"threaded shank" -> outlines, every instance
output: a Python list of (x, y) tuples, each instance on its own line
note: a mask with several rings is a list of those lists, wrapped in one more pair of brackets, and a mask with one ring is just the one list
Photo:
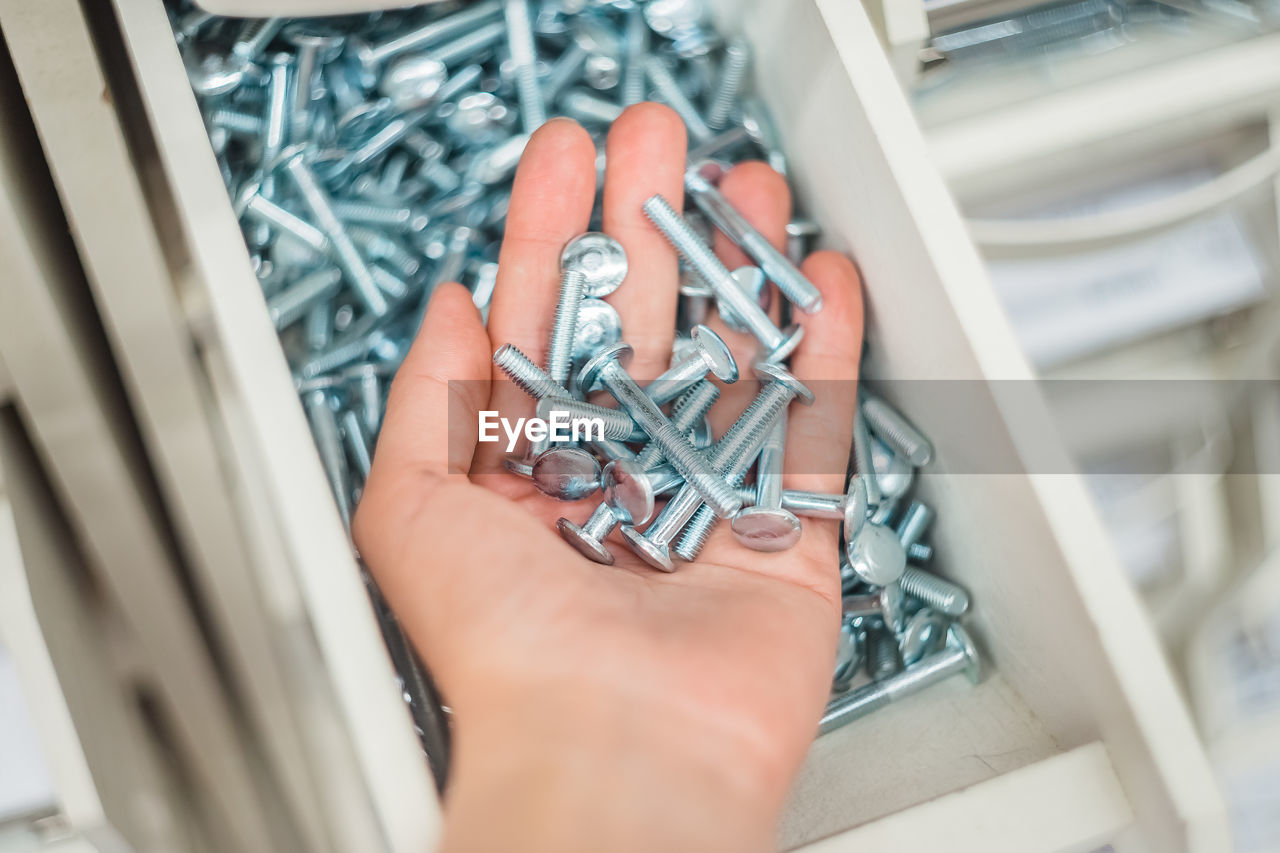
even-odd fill
[(907, 566), (899, 581), (902, 591), (919, 600), (935, 610), (953, 617), (962, 615), (968, 608), (969, 600), (967, 592), (959, 586), (930, 573), (912, 566)]
[(895, 409), (882, 399), (866, 395), (861, 407), (868, 427), (897, 453), (917, 468), (926, 465), (932, 460), (933, 448), (928, 439)]
[(730, 41), (726, 47), (719, 81), (706, 116), (706, 124), (713, 130), (720, 130), (726, 125), (731, 111), (741, 89), (750, 56), (747, 41), (739, 37)]
[(531, 397), (538, 400), (550, 396), (566, 396), (565, 390), (551, 379), (547, 374), (512, 344), (504, 344), (494, 353), (493, 362), (518, 388)]
[(893, 675), (901, 669), (901, 659), (896, 639), (889, 631), (881, 629), (869, 631), (867, 635), (867, 661), (868, 673), (873, 681), (881, 681), (888, 677)]
[(577, 320), (586, 288), (586, 277), (580, 269), (566, 269), (562, 276), (559, 299), (557, 305), (548, 349), (547, 372), (551, 379), (564, 388), (569, 378), (574, 338), (577, 328)]
[(658, 98), (672, 108), (685, 124), (691, 138), (697, 142), (704, 142), (713, 135), (703, 118), (681, 88), (671, 71), (663, 60), (657, 56), (650, 56), (645, 64), (646, 73)]

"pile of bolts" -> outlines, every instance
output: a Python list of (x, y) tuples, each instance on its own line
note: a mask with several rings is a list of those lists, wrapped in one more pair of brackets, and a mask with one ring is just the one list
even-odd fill
[[(625, 107), (648, 99), (666, 103), (684, 120), (691, 142), (685, 185), (692, 210), (676, 211), (660, 195), (647, 199), (644, 212), (682, 257), (679, 326), (669, 372), (642, 386), (629, 375), (620, 319), (605, 298), (625, 281), (628, 263), (619, 243), (593, 229), (564, 248), (560, 294), (545, 365), (537, 365), (509, 344), (498, 348), (493, 361), (537, 401), (544, 420), (557, 411), (603, 430), (580, 442), (537, 442), (507, 466), (554, 498), (577, 501), (602, 491), (603, 500), (586, 520), (557, 523), (564, 539), (593, 561), (614, 562), (606, 541), (613, 532), (646, 563), (668, 572), (693, 559), (722, 518), (746, 547), (775, 552), (796, 544), (804, 517), (840, 520), (844, 615), (825, 732), (956, 673), (978, 679), (978, 654), (958, 620), (969, 606), (965, 590), (919, 567), (934, 557), (924, 538), (934, 512), (909, 494), (917, 471), (932, 460), (932, 445), (900, 412), (863, 389), (856, 414), (852, 473), (846, 493), (833, 495), (782, 489), (787, 407), (814, 397), (784, 366), (803, 334), (798, 324), (779, 328), (764, 308), (775, 284), (789, 311), (820, 312), (821, 295), (797, 268), (820, 230), (803, 219), (790, 223), (786, 251), (778, 250), (720, 194), (716, 183), (732, 162), (762, 158), (785, 177), (788, 166), (766, 109), (745, 90), (750, 51), (744, 39), (725, 40), (707, 24), (701, 0), (486, 0), (329, 18), (220, 19), (180, 0), (170, 4), (171, 21), (273, 322), (279, 333), (341, 514), (347, 523), (368, 472), (390, 381), (418, 328), (433, 289), (443, 281), (461, 281), (484, 314), (492, 294), (512, 178), (529, 135), (551, 115), (575, 118), (596, 138), (602, 171), (604, 134)], [(759, 394), (724, 435), (713, 441), (706, 418), (723, 384), (739, 380), (739, 367), (722, 339), (702, 323), (714, 307), (727, 326), (757, 338)], [(738, 244), (755, 265), (729, 271), (708, 246), (716, 229)], [(613, 396), (617, 409), (585, 401), (598, 390)]]

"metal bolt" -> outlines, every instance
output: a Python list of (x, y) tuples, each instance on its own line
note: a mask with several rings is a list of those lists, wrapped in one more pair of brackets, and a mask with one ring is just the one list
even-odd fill
[(760, 267), (766, 277), (773, 281), (786, 298), (806, 313), (815, 313), (822, 308), (821, 292), (804, 275), (731, 205), (715, 185), (725, 173), (725, 167), (716, 161), (708, 160), (693, 165), (685, 174), (685, 187), (693, 201), (712, 222), (746, 252)]
[[(732, 428), (712, 449), (712, 460), (722, 462), (725, 476), (734, 487), (740, 485), (774, 421), (792, 400), (798, 398), (807, 406), (814, 400), (813, 393), (782, 367), (765, 363), (756, 366), (757, 376), (771, 380), (734, 425), (742, 430), (742, 436), (735, 436)], [(699, 553), (717, 520), (715, 514), (706, 506), (695, 510), (675, 550), (677, 555), (686, 561), (693, 561)]]
[(375, 74), (384, 62), (403, 53), (432, 46), (462, 33), (476, 29), (478, 25), (485, 23), (501, 14), (501, 0), (485, 0), (463, 10), (435, 20), (423, 26), (377, 44), (353, 43), (353, 52), (362, 69), (369, 75)]
[(902, 632), (901, 650), (904, 665), (911, 666), (927, 655), (941, 651), (945, 645), (947, 633), (951, 620), (947, 617), (928, 608), (923, 608), (910, 619)]
[(328, 256), (330, 249), (329, 240), (320, 229), (265, 197), (261, 192), (261, 184), (251, 183), (245, 186), (238, 197), (234, 208), (238, 218), (248, 217), (254, 221), (276, 228), (297, 239), (297, 241), (319, 255)]
[(892, 530), (877, 524), (868, 523), (864, 525), (858, 535), (846, 544), (846, 555), (853, 570), (864, 582), (878, 586), (887, 586), (902, 577), (906, 564), (905, 551)]
[(867, 633), (867, 649), (866, 660), (868, 674), (873, 682), (881, 682), (902, 670), (902, 663), (896, 638), (886, 626), (877, 626), (869, 629)]
[(283, 37), (296, 48), (296, 74), (294, 80), (293, 102), (290, 116), (291, 134), (296, 141), (309, 138), (312, 122), (312, 106), (320, 87), (322, 67), (337, 57), (345, 42), (345, 36), (337, 31), (316, 28), (312, 23), (294, 23), (285, 28)]
[(854, 438), (853, 454), (857, 473), (861, 476), (867, 496), (868, 504), (878, 505), (883, 501), (878, 479), (872, 458), (871, 438), (867, 430), (861, 407), (855, 406), (853, 430)]
[(507, 27), (507, 39), (510, 55), (515, 67), (514, 72), (524, 133), (531, 133), (547, 121), (546, 110), (538, 79), (537, 57), (529, 9), (528, 0), (503, 0), (503, 12)]
[(560, 292), (548, 346), (547, 371), (551, 378), (561, 386), (566, 388), (571, 368), (574, 338), (577, 330), (577, 320), (586, 289), (586, 277), (581, 270), (570, 267), (564, 270), (561, 280)]
[(907, 548), (908, 560), (912, 563), (925, 563), (931, 561), (933, 554), (933, 550), (932, 546), (922, 543), (914, 543)]
[(597, 124), (608, 125), (617, 120), (623, 111), (623, 106), (582, 90), (570, 90), (562, 95), (559, 102), (563, 114), (585, 125)]
[(663, 414), (659, 408), (625, 371), (624, 362), (629, 362), (633, 350), (626, 344), (618, 344), (605, 350), (584, 367), (579, 377), (580, 387), (585, 391), (594, 389), (598, 384), (603, 386), (661, 448), (667, 459), (720, 517), (731, 516), (740, 509), (741, 503), (730, 487), (707, 463), (689, 441)]
[[(652, 495), (662, 492), (650, 481), (634, 482), (633, 471), (639, 471), (647, 477), (649, 469), (663, 458), (662, 449), (651, 442), (637, 457), (632, 465), (616, 467), (611, 462), (602, 473), (602, 487), (607, 499), (597, 506), (585, 523), (580, 526), (565, 518), (558, 519), (557, 527), (563, 538), (589, 559), (611, 565), (615, 559), (603, 542), (620, 523), (641, 524), (647, 521), (652, 512)], [(719, 396), (719, 389), (707, 381), (690, 390), (674, 407), (671, 420), (677, 430), (688, 430), (701, 421)], [(636, 509), (637, 503), (644, 503), (643, 494), (647, 486), (650, 496), (647, 509), (642, 512)]]
[(329, 198), (304, 160), (305, 147), (296, 145), (283, 151), (274, 168), (282, 166), (292, 179), (304, 202), (330, 241), (338, 263), (345, 273), (357, 296), (372, 315), (381, 316), (388, 312), (388, 304), (374, 281), (371, 273), (333, 209)]
[(628, 262), (624, 248), (618, 241), (607, 235), (599, 232), (587, 232), (571, 240), (561, 253), (561, 269), (571, 269), (581, 272), (585, 279), (585, 297), (600, 299), (616, 291), (626, 278), (628, 271)]
[(722, 130), (727, 123), (732, 109), (738, 98), (750, 57), (749, 46), (745, 39), (739, 37), (730, 40), (726, 46), (719, 80), (706, 115), (706, 123), (713, 130)]
[(361, 478), (361, 482), (367, 480), (371, 469), (371, 453), (369, 440), (365, 433), (363, 424), (355, 411), (347, 409), (342, 412), (341, 423), (344, 440), (351, 458), (355, 463)]
[(933, 510), (927, 505), (919, 501), (912, 501), (905, 512), (896, 529), (897, 536), (906, 550), (913, 545), (917, 544), (933, 520), (934, 516)]
[(863, 660), (866, 634), (864, 630), (851, 619), (842, 619), (832, 684), (832, 693), (841, 693), (848, 690)]
[(956, 675), (964, 674), (975, 684), (980, 676), (980, 657), (970, 637), (959, 625), (953, 625), (949, 631), (946, 651), (925, 658), (916, 664), (885, 680), (858, 688), (830, 702), (820, 724), (819, 735), (826, 734), (872, 712)]
[(656, 404), (663, 405), (675, 399), (693, 386), (704, 380), (708, 373), (726, 383), (736, 383), (739, 377), (738, 366), (728, 346), (719, 335), (706, 326), (693, 327), (690, 337), (694, 348), (645, 387), (645, 391)]
[(400, 57), (388, 64), (378, 83), (379, 91), (393, 103), (399, 111), (419, 110), (434, 102), (448, 80), (448, 71), (444, 62), (437, 58), (426, 54), (411, 54)]
[(277, 330), (282, 330), (300, 319), (317, 304), (325, 301), (336, 295), (341, 288), (342, 275), (338, 269), (330, 268), (314, 272), (303, 277), (276, 294), (267, 301), (268, 312)]
[(784, 411), (775, 421), (762, 446), (757, 465), (757, 493), (755, 506), (743, 508), (732, 520), (731, 527), (739, 542), (753, 550), (773, 552), (789, 549), (799, 541), (802, 531), (800, 519), (782, 506), (782, 477), (785, 452), (787, 415)]
[(628, 13), (625, 32), (624, 61), (622, 76), (621, 101), (625, 107), (645, 101), (646, 85), (645, 57), (649, 50), (649, 29), (644, 19), (641, 7), (634, 5)]
[(691, 139), (698, 143), (706, 142), (714, 135), (694, 105), (687, 96), (663, 59), (657, 56), (650, 56), (645, 62), (646, 74), (658, 99), (673, 109), (685, 124)]
[(698, 272), (712, 289), (720, 303), (730, 308), (762, 345), (769, 361), (780, 361), (789, 356), (803, 336), (803, 327), (793, 326), (784, 331), (778, 329), (755, 301), (744, 292), (736, 274), (729, 271), (683, 219), (660, 195), (653, 195), (644, 204), (644, 211), (658, 229)]
[(230, 49), (231, 55), (246, 64), (257, 60), (270, 42), (279, 31), (283, 23), (283, 19), (276, 17), (251, 19), (247, 20), (243, 26), (240, 33)]
[(895, 452), (916, 467), (923, 467), (931, 462), (934, 448), (926, 437), (900, 413), (885, 401), (869, 394), (864, 394), (861, 406), (868, 428)]
[(531, 470), (531, 478), (538, 489), (544, 494), (557, 500), (573, 502), (584, 499), (600, 488), (601, 465), (590, 453), (574, 446), (557, 446), (538, 453), (534, 459)]
[(327, 393), (323, 390), (313, 390), (304, 395), (303, 401), (325, 472), (338, 505), (338, 509), (344, 525), (349, 526), (351, 515), (351, 488), (349, 472), (334, 408)]
[(572, 357), (574, 362), (582, 363), (593, 357), (604, 348), (620, 342), (622, 335), (622, 321), (616, 310), (610, 304), (598, 299), (584, 299), (580, 308), (574, 338)]
[(842, 612), (847, 617), (878, 617), (895, 632), (902, 630), (905, 616), (904, 603), (904, 593), (898, 584), (894, 583), (879, 588), (874, 592), (862, 595), (845, 595), (842, 600)]
[(636, 425), (627, 413), (617, 409), (600, 406), (568, 397), (566, 392), (561, 390), (560, 394), (541, 397), (537, 407), (538, 417), (549, 422), (555, 414), (564, 414), (572, 424), (590, 421), (600, 421), (603, 426), (603, 434), (606, 439), (625, 442), (637, 442), (646, 440), (647, 434)]
[(968, 609), (969, 601), (967, 592), (959, 586), (935, 575), (912, 566), (907, 566), (899, 581), (904, 592), (935, 610), (952, 617), (960, 616)]

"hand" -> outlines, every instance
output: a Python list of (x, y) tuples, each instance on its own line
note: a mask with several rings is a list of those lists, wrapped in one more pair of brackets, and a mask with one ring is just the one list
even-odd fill
[[(805, 518), (802, 540), (791, 550), (770, 555), (745, 549), (722, 522), (697, 561), (666, 575), (641, 564), (615, 536), (609, 543), (617, 565), (591, 563), (560, 539), (553, 526), (560, 515), (581, 523), (599, 500), (557, 503), (502, 468), (503, 444), (477, 444), (479, 410), (498, 410), (504, 417), (530, 416), (535, 408), (490, 362), (495, 348), (509, 341), (541, 364), (558, 292), (560, 249), (586, 229), (595, 198), (595, 147), (583, 129), (558, 118), (533, 134), (515, 179), (487, 332), (465, 288), (445, 284), (435, 293), (418, 339), (395, 379), (372, 471), (353, 526), (357, 546), (454, 711), (454, 759), (446, 803), (445, 850), (769, 850), (786, 791), (813, 738), (830, 685), (839, 624), (838, 523)], [(644, 199), (657, 192), (681, 208), (686, 132), (675, 114), (660, 105), (629, 107), (608, 133), (603, 229), (624, 245), (630, 265), (629, 278), (610, 298), (635, 353), (629, 372), (646, 382), (669, 366), (677, 302), (677, 256), (641, 212)], [(803, 269), (824, 294), (821, 313), (796, 317), (806, 328), (790, 369), (818, 395), (814, 406), (790, 408), (786, 488), (843, 492), (862, 332), (858, 278), (850, 261), (826, 251), (809, 258)], [(780, 246), (792, 203), (784, 180), (762, 163), (746, 163), (727, 174), (721, 189), (754, 224)], [(759, 390), (749, 371), (756, 341), (727, 331), (717, 319), (710, 324), (733, 346), (745, 379), (727, 389), (712, 413), (717, 436)], [(717, 236), (717, 251), (731, 268), (748, 262), (729, 242)]]

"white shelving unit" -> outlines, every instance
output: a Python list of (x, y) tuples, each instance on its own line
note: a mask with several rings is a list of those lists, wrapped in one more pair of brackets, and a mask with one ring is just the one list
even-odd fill
[[(296, 750), (268, 756), (289, 792), (290, 807), (333, 849), (431, 850), (440, 823), (435, 795), (300, 408), (159, 0), (114, 0), (99, 13), (112, 15), (124, 43), (101, 44), (113, 28), (93, 29), (76, 0), (0, 0), (0, 18), (86, 271), (170, 505), (222, 634), (250, 626), (287, 686), (288, 713), (303, 724)], [(1091, 850), (1111, 842), (1118, 851), (1223, 851), (1228, 845), (1223, 803), (1155, 640), (1110, 548), (1081, 479), (1026, 471), (1023, 441), (1051, 431), (1047, 408), (1002, 399), (997, 383), (974, 397), (962, 425), (948, 406), (904, 384), (896, 401), (938, 442), (937, 463), (921, 494), (939, 513), (934, 538), (944, 571), (971, 588), (976, 603), (973, 624), (992, 665), (980, 686), (949, 685), (815, 742), (782, 828), (784, 846), (828, 852), (920, 843), (963, 851)], [(717, 2), (712, 4), (723, 26), (753, 40), (759, 91), (776, 111), (805, 208), (826, 227), (827, 241), (856, 257), (867, 283), (874, 371), (884, 379), (1032, 380), (1019, 348), (865, 11), (843, 0)], [(968, 475), (965, 448), (978, 434), (1014, 464), (1005, 475)], [(227, 572), (255, 607), (237, 611), (208, 576)], [(238, 675), (251, 685), (266, 676), (249, 650), (232, 646)], [(316, 779), (350, 788), (305, 789), (286, 768), (295, 759)], [(195, 334), (182, 306), (199, 306)], [(260, 719), (259, 733), (271, 739), (279, 729)]]

